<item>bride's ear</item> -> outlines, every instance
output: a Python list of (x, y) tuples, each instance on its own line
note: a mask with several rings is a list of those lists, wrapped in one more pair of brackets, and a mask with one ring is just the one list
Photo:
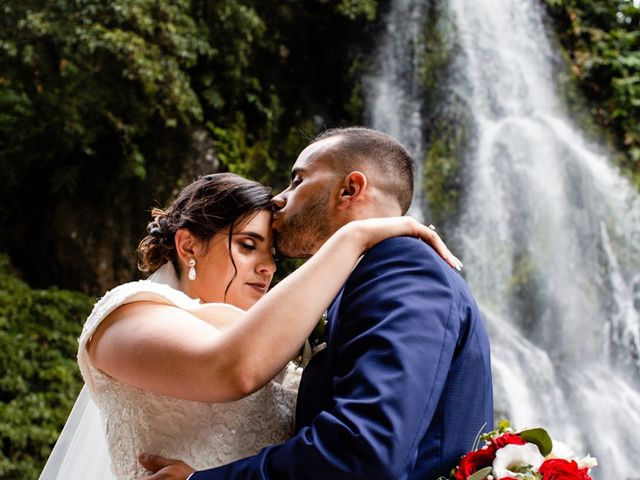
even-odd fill
[(339, 193), (338, 201), (337, 205), (338, 209), (346, 209), (352, 206), (359, 201), (363, 199), (368, 183), (366, 175), (359, 171), (353, 171), (347, 175), (344, 179), (341, 187)]
[(177, 255), (180, 261), (184, 266), (188, 265), (190, 259), (197, 255), (196, 246), (197, 242), (189, 230), (185, 228), (181, 228), (176, 231), (175, 238), (175, 243)]

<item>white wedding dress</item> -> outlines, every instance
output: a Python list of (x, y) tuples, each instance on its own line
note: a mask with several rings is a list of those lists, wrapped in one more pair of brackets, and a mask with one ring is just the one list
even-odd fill
[[(293, 432), (294, 412), (300, 371), (291, 363), (275, 378), (259, 391), (239, 401), (215, 404), (184, 400), (158, 394), (125, 384), (103, 373), (92, 365), (86, 346), (101, 321), (119, 306), (136, 301), (153, 301), (188, 309), (199, 302), (170, 286), (176, 285), (174, 269), (168, 263), (150, 280), (127, 283), (108, 292), (96, 304), (85, 325), (79, 340), (78, 364), (86, 384), (82, 392), (89, 391), (91, 399), (86, 399), (82, 393), (40, 478), (44, 480), (116, 479), (129, 480), (142, 478), (147, 474), (137, 461), (137, 456), (141, 451), (183, 460), (197, 469), (212, 467), (254, 454), (266, 446), (286, 440)], [(111, 466), (110, 472), (106, 455), (107, 448)], [(93, 400), (100, 411), (96, 416)]]

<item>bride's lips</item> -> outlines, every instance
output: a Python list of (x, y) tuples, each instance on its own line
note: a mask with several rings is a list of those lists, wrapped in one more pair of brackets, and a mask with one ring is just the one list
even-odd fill
[(247, 282), (246, 285), (254, 289), (260, 293), (265, 294), (268, 288), (268, 284), (256, 282), (254, 283)]

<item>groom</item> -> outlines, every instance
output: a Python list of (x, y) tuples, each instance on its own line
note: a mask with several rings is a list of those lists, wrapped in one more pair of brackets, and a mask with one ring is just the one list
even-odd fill
[[(258, 454), (215, 469), (193, 473), (190, 480), (237, 479), (415, 479), (434, 480), (441, 475), (448, 476), (462, 454), (470, 450), (479, 431), (492, 429), (492, 389), (488, 338), (478, 309), (464, 281), (423, 242), (406, 236), (383, 241), (365, 254), (328, 310), (327, 347), (315, 355), (304, 370), (298, 396), (295, 435), (285, 443), (265, 448)], [(290, 257), (312, 255), (337, 228), (353, 220), (374, 217), (397, 216), (406, 213), (413, 195), (413, 163), (406, 149), (387, 134), (363, 128), (348, 128), (327, 131), (302, 151), (292, 169), (290, 186), (272, 200), (275, 211), (273, 221), (279, 250)], [(193, 470), (180, 462), (149, 456), (141, 462), (148, 468), (159, 472), (150, 479), (186, 478)]]

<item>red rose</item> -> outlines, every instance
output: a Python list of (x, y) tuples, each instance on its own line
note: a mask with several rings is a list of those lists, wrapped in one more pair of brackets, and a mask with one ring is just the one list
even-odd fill
[(523, 445), (526, 443), (518, 434), (505, 433), (500, 436), (496, 438), (492, 438), (491, 442), (496, 449), (499, 449), (507, 445), (512, 444), (519, 445)]
[(577, 463), (574, 461), (569, 461), (562, 459), (551, 459), (543, 462), (539, 469), (539, 473), (542, 474), (543, 480), (592, 480), (588, 473), (588, 468), (579, 469)]
[(463, 456), (461, 460), (455, 476), (455, 480), (465, 480), (472, 474), (481, 469), (492, 465), (493, 461), (495, 458), (495, 454), (496, 448), (492, 445), (488, 445), (488, 446), (478, 450), (470, 452)]

